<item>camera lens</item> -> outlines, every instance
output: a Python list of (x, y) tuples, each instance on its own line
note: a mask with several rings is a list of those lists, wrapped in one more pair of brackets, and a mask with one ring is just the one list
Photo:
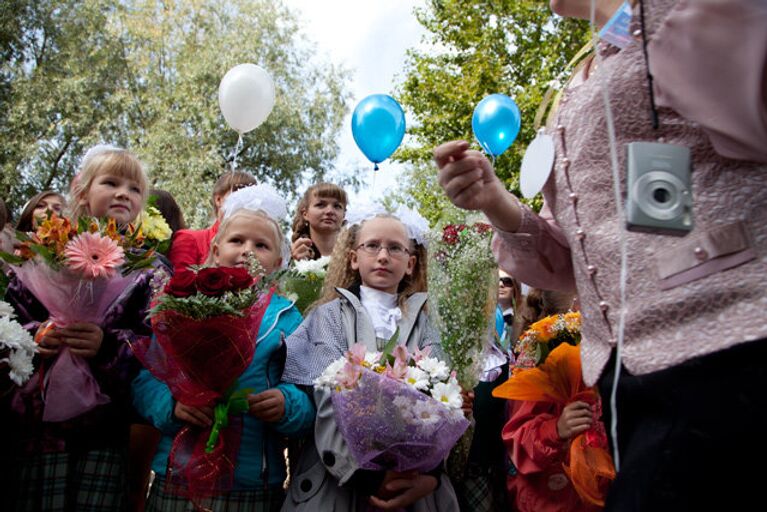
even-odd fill
[(653, 191), (653, 198), (659, 203), (665, 203), (669, 201), (671, 197), (670, 193), (667, 189), (663, 188), (658, 188)]

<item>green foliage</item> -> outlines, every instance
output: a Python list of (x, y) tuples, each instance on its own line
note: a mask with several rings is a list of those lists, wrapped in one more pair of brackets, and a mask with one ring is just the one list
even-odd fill
[(157, 303), (150, 311), (150, 316), (154, 316), (163, 311), (172, 311), (195, 320), (201, 320), (212, 317), (227, 315), (238, 317), (244, 317), (247, 309), (266, 293), (260, 285), (237, 292), (227, 292), (219, 296), (210, 296), (199, 293), (183, 298), (173, 296), (169, 294), (161, 295)]
[(440, 335), (440, 344), (457, 374), (457, 380), (463, 389), (473, 389), (478, 381), (481, 356), (487, 342), (497, 299), (497, 265), (490, 249), (492, 232), (487, 225), (476, 225), (470, 226), (445, 226), (444, 230), (430, 232), (430, 250), (427, 276), (431, 318)]
[(264, 125), (246, 135), (237, 159), (238, 168), (252, 172), (259, 180), (268, 180), (285, 190), (295, 190), (301, 179), (319, 180), (329, 170), (338, 149), (335, 139), (347, 109), (346, 72), (329, 64), (311, 65), (311, 48), (299, 34), (296, 16), (280, 2), (264, 0), (192, 0), (182, 1), (138, 0), (11, 0), (12, 10), (0, 25), (0, 41), (9, 43), (0, 72), (0, 110), (8, 119), (0, 125), (0, 193), (17, 209), (32, 193), (45, 188), (65, 189), (85, 148), (101, 140), (123, 145), (136, 152), (149, 167), (151, 183), (174, 194), (191, 226), (207, 223), (209, 198), (215, 177), (230, 167), (238, 135), (226, 125), (217, 105), (218, 84), (225, 71), (240, 62), (255, 62), (270, 71), (276, 83), (276, 105)]
[(588, 28), (585, 23), (553, 16), (546, 3), (526, 0), (429, 0), (426, 7), (416, 11), (417, 18), (427, 30), (426, 48), (409, 50), (405, 77), (398, 90), (398, 98), (406, 109), (415, 116), (416, 126), (409, 128), (413, 142), (396, 153), (394, 158), (412, 164), (402, 181), (405, 185), (399, 192), (400, 199), (415, 201), (423, 214), (434, 224), (455, 220), (455, 215), (448, 207), (448, 202), (436, 181), (436, 172), (431, 162), (433, 148), (444, 142), (457, 139), (473, 140), (471, 119), (474, 107), (484, 97), (493, 93), (505, 93), (515, 100), (522, 112), (522, 128), (516, 141), (495, 163), (496, 173), (512, 192), (519, 194), (519, 168), (525, 149), (534, 136), (533, 119), (550, 82), (559, 75), (570, 59), (588, 40)]

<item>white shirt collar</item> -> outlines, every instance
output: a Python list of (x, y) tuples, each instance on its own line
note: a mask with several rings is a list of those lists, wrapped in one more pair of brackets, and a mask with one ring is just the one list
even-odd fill
[(397, 324), (402, 317), (402, 313), (397, 304), (398, 295), (385, 292), (365, 286), (360, 286), (360, 299), (362, 304), (370, 315), (377, 338), (389, 339), (396, 332)]

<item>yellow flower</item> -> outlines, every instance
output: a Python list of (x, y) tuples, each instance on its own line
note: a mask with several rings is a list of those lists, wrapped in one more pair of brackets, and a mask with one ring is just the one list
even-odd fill
[(140, 230), (147, 238), (158, 241), (164, 241), (169, 239), (172, 234), (172, 230), (157, 208), (152, 206), (148, 206), (139, 216), (137, 221), (140, 225)]
[(544, 318), (541, 320), (531, 325), (530, 329), (536, 331), (537, 335), (537, 341), (542, 342), (547, 342), (557, 335), (555, 324), (557, 320), (557, 315), (553, 315)]
[(565, 324), (568, 331), (575, 332), (579, 332), (581, 327), (581, 316), (580, 312), (569, 312), (564, 315)]

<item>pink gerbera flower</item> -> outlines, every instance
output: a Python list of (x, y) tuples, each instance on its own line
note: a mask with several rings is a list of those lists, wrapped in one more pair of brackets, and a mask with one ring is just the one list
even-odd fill
[(67, 266), (74, 271), (81, 272), (85, 278), (110, 277), (115, 274), (117, 268), (124, 263), (124, 250), (113, 240), (96, 233), (82, 233), (67, 243), (64, 252), (67, 262)]

